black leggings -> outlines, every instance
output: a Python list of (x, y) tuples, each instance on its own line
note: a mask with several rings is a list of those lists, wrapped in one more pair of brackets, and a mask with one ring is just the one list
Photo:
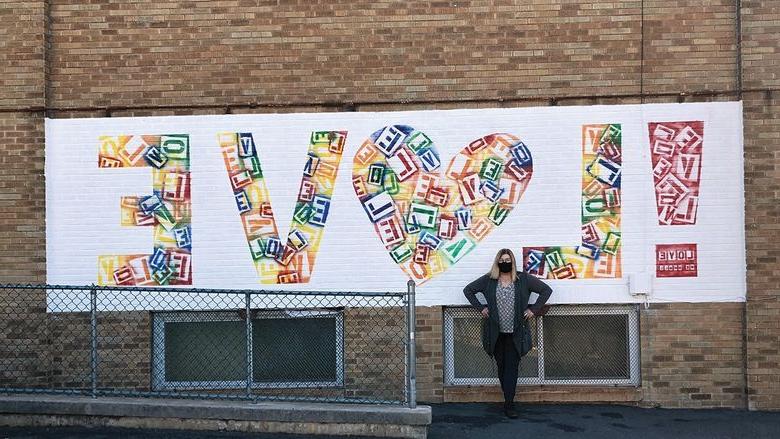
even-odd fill
[(514, 401), (516, 390), (520, 357), (514, 345), (511, 333), (500, 333), (495, 346), (494, 357), (496, 361), (498, 372), (498, 376), (504, 396), (505, 402), (510, 403)]

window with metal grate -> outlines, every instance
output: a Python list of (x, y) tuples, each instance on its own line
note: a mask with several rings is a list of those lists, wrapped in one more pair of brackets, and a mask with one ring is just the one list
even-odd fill
[(343, 313), (338, 311), (268, 311), (253, 313), (250, 334), (247, 334), (245, 320), (236, 312), (166, 312), (154, 314), (153, 349), (153, 379), (156, 389), (178, 389), (191, 388), (216, 389), (243, 388), (247, 381), (247, 373), (251, 369), (251, 387), (322, 387), (343, 385)]
[[(518, 384), (615, 385), (637, 386), (640, 381), (639, 323), (637, 306), (632, 305), (560, 305), (552, 307), (545, 315), (532, 319), (531, 328), (534, 349), (521, 360)], [(445, 385), (494, 385), (498, 383), (495, 362), (482, 350), (480, 316), (473, 308), (449, 307), (444, 309), (444, 361)]]

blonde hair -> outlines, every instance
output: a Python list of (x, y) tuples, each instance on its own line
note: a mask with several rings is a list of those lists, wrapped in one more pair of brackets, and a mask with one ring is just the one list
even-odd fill
[(500, 257), (507, 253), (510, 256), (512, 265), (511, 274), (512, 278), (512, 282), (515, 282), (517, 277), (517, 268), (515, 256), (511, 250), (507, 248), (503, 248), (498, 251), (494, 259), (494, 261), (489, 274), (492, 279), (498, 279), (500, 272), (498, 263), (499, 264)]

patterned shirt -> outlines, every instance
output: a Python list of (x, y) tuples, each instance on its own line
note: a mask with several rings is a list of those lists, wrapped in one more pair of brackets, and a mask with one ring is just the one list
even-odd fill
[(496, 290), (496, 299), (498, 310), (500, 332), (505, 333), (513, 333), (514, 327), (514, 312), (515, 292), (514, 283), (510, 282), (508, 286), (503, 286), (499, 280)]

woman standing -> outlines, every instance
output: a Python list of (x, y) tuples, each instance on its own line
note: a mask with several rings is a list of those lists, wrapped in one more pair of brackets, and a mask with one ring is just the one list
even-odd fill
[[(506, 248), (498, 251), (490, 271), (467, 285), (463, 291), (470, 303), (483, 314), (483, 330), (482, 339), (483, 347), (490, 356), (494, 357), (497, 365), (499, 379), (504, 397), (504, 414), (510, 418), (517, 418), (514, 403), (520, 358), (531, 350), (531, 335), (527, 320), (537, 314), (550, 297), (552, 290), (547, 284), (535, 277), (524, 272), (518, 272), (513, 252)], [(529, 307), (528, 302), (531, 291), (540, 295), (533, 305)], [(477, 292), (484, 295), (487, 305), (481, 304), (476, 296)]]

